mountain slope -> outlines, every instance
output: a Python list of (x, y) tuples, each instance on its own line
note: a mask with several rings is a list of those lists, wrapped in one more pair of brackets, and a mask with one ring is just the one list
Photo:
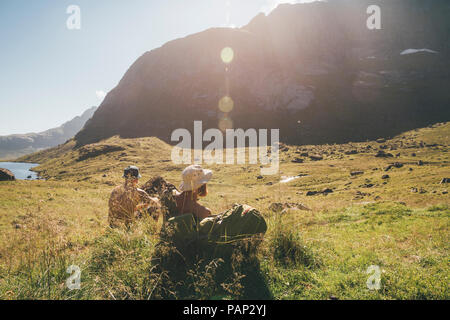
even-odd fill
[[(79, 146), (117, 135), (128, 138), (133, 137), (156, 136), (168, 142), (173, 130), (179, 128), (192, 129), (194, 120), (203, 120), (203, 128), (280, 128), (282, 141), (296, 144), (355, 141), (394, 135), (403, 131), (437, 122), (450, 120), (448, 104), (450, 93), (447, 89), (450, 85), (449, 22), (450, 7), (448, 1), (423, 2), (414, 0), (378, 1), (335, 0), (305, 4), (281, 5), (268, 16), (258, 15), (247, 25), (239, 29), (215, 28), (172, 41), (141, 56), (128, 70), (116, 88), (109, 93), (91, 120), (75, 137)], [(369, 30), (366, 26), (367, 6), (377, 4), (382, 9), (382, 30)], [(220, 58), (222, 50), (227, 47), (232, 48), (234, 55), (232, 62), (226, 65)], [(425, 48), (437, 52), (422, 51), (412, 54), (400, 54), (410, 48)], [(221, 98), (231, 96), (232, 102), (221, 103)]]
[(63, 143), (74, 136), (85, 124), (87, 120), (91, 118), (97, 108), (98, 107), (91, 107), (82, 114), (65, 123), (59, 127), (50, 129), (39, 133), (17, 134), (5, 136), (0, 136), (0, 158), (13, 158), (25, 155)]

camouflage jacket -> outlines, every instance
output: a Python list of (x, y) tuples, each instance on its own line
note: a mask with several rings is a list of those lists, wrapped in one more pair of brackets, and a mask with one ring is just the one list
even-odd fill
[(110, 226), (113, 227), (117, 226), (121, 223), (128, 225), (136, 219), (140, 214), (141, 207), (151, 214), (158, 216), (160, 209), (160, 205), (158, 200), (149, 196), (145, 191), (135, 187), (125, 184), (115, 188), (112, 192), (109, 201), (109, 214), (108, 218)]

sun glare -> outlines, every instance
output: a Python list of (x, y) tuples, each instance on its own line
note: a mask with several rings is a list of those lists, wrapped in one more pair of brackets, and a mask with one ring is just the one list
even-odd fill
[(225, 47), (221, 52), (221, 58), (223, 62), (227, 64), (231, 63), (234, 57), (234, 53), (233, 49), (229, 47)]
[(227, 96), (224, 96), (219, 102), (219, 108), (222, 112), (227, 113), (231, 112), (234, 106), (234, 102), (231, 97)]

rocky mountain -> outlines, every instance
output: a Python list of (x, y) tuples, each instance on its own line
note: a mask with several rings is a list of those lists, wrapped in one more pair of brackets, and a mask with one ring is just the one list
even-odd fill
[(44, 149), (56, 146), (57, 145), (63, 143), (69, 139), (73, 138), (76, 133), (82, 129), (88, 119), (92, 117), (97, 107), (91, 107), (82, 114), (65, 123), (59, 127), (47, 130), (39, 133), (17, 134), (5, 136), (0, 136), (0, 158), (6, 159), (7, 158), (13, 158), (35, 152)]
[[(304, 4), (282, 4), (268, 15), (259, 14), (242, 28), (214, 28), (166, 43), (161, 47), (145, 53), (130, 67), (119, 83), (107, 96), (92, 118), (76, 136), (77, 146), (83, 145), (116, 135), (127, 137), (156, 136), (168, 142), (174, 129), (185, 128), (192, 130), (194, 120), (203, 120), (203, 128), (280, 128), (280, 140), (291, 143), (326, 143), (364, 140), (390, 136), (413, 128), (425, 126), (431, 123), (450, 120), (450, 73), (450, 19), (450, 2), (442, 0), (425, 1), (415, 0), (331, 0)], [(370, 30), (367, 26), (367, 9), (372, 4), (381, 8), (381, 29)]]

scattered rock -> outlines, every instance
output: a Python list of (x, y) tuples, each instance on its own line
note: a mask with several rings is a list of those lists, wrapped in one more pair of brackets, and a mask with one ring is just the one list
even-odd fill
[(383, 179), (389, 179), (390, 177), (390, 176), (386, 174), (387, 175), (383, 175), (382, 178)]
[(357, 192), (356, 190), (356, 197), (355, 195), (354, 200), (359, 200), (365, 197), (366, 196), (370, 196), (370, 193), (365, 193), (358, 190)]
[(448, 192), (449, 191), (445, 190), (441, 193), (444, 194), (448, 194)]
[(418, 191), (418, 189), (414, 187), (412, 188), (411, 189), (412, 194), (413, 193), (417, 193)]
[(394, 156), (390, 153), (386, 153), (385, 151), (381, 150), (379, 150), (377, 154), (376, 153), (375, 157), (385, 158), (392, 157)]
[(421, 160), (419, 160), (417, 163), (418, 166), (421, 166), (425, 163)]
[(442, 178), (441, 182), (439, 182), (441, 183), (439, 184), (450, 183), (450, 178)]
[(264, 178), (262, 177), (264, 176), (261, 175), (257, 176), (258, 181), (259, 180)]
[(323, 157), (319, 155), (310, 155), (309, 157), (311, 160), (316, 161), (323, 160)]
[(352, 176), (354, 176), (364, 174), (364, 171), (354, 171), (349, 174)]
[(265, 184), (269, 186), (274, 184), (272, 183), (274, 182), (269, 182)]
[(378, 143), (385, 143), (386, 141), (386, 139), (384, 138), (380, 138), (375, 141)]
[(402, 165), (404, 164), (397, 162), (394, 163), (389, 165), (383, 170), (387, 171), (394, 167), (396, 168), (400, 168), (404, 166)]
[(393, 167), (398, 168), (402, 168), (403, 166), (403, 164), (398, 162), (395, 162), (393, 165), (392, 163)]
[(304, 161), (304, 159), (300, 158), (296, 158), (291, 161), (293, 163), (303, 163)]
[(299, 155), (303, 157), (308, 157), (309, 155), (309, 153), (308, 152), (304, 152)]
[(329, 188), (325, 188), (324, 190), (320, 191), (308, 191), (306, 194), (306, 196), (312, 196), (320, 194), (326, 195), (333, 192), (333, 190)]
[(411, 155), (412, 157), (416, 157), (416, 153), (412, 153)]
[(370, 188), (374, 186), (374, 184), (372, 183), (367, 183), (360, 186), (361, 187), (366, 188)]
[(302, 173), (301, 173), (296, 176), (298, 177), (303, 177), (308, 176), (308, 174)]
[(277, 213), (281, 213), (287, 210), (288, 209), (298, 210), (302, 210), (311, 211), (311, 209), (300, 203), (273, 203), (269, 206), (269, 210), (270, 210)]
[(15, 180), (15, 176), (14, 175), (10, 170), (6, 169), (0, 168), (0, 181), (13, 181)]
[(357, 150), (349, 150), (351, 151), (346, 151), (345, 154), (348, 155), (358, 154)]

